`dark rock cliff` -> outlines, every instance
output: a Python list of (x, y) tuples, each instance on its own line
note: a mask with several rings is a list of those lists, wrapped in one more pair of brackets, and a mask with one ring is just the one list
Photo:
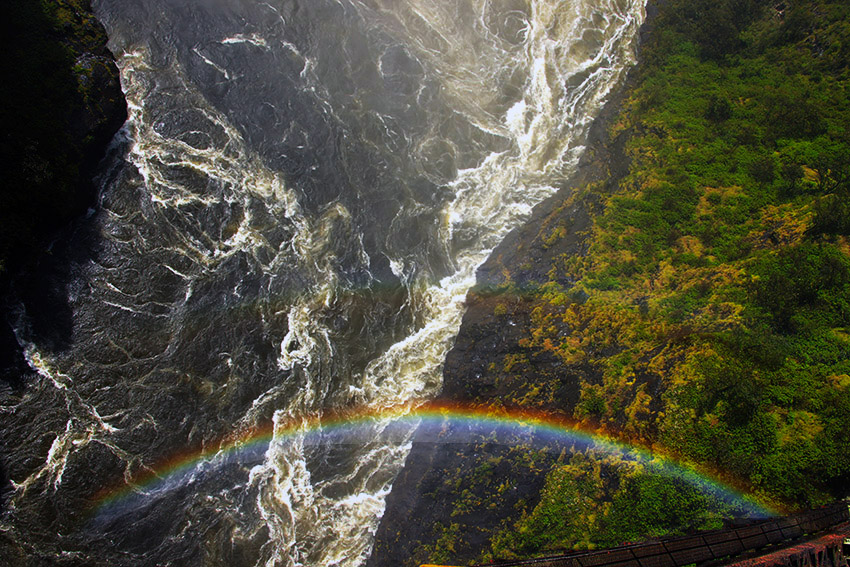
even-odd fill
[[(387, 508), (377, 533), (374, 550), (367, 567), (416, 566), (433, 559), (440, 539), (456, 524), (463, 533), (453, 547), (452, 560), (457, 563), (472, 559), (487, 547), (490, 538), (503, 523), (516, 516), (517, 508), (524, 503), (533, 504), (542, 488), (547, 466), (534, 471), (514, 464), (503, 447), (416, 442), (387, 501)], [(519, 285), (527, 285), (545, 276), (546, 264), (540, 258), (564, 253), (582, 254), (586, 251), (581, 233), (589, 224), (592, 202), (565, 203), (579, 179), (608, 177), (607, 170), (623, 157), (612, 153), (617, 144), (605, 136), (603, 116), (594, 128), (594, 140), (575, 183), (561, 190), (556, 196), (537, 207), (528, 223), (508, 236), (479, 270), (477, 287), (467, 296), (467, 309), (455, 344), (445, 361), (442, 391), (437, 402), (486, 403), (506, 395), (514, 397), (521, 385), (492, 383), (486, 370), (491, 364), (501, 365), (506, 356), (523, 353), (518, 341), (530, 333), (530, 307), (521, 294), (508, 297), (490, 292), (489, 286), (504, 282), (506, 272)], [(456, 514), (457, 480), (470, 478), (485, 461), (494, 458), (500, 462), (491, 474), (494, 478), (509, 479), (513, 487), (485, 516)], [(560, 375), (555, 383), (547, 379), (560, 364), (554, 357), (548, 360), (535, 359), (534, 376), (528, 376), (527, 384), (548, 383), (552, 390), (554, 404), (570, 408), (578, 399), (577, 379), (570, 375)], [(540, 245), (542, 227), (553, 222), (566, 223), (571, 229), (570, 236), (561, 240), (557, 247), (545, 248)], [(542, 276), (534, 271), (544, 269)]]
[(50, 317), (58, 316), (43, 263), (48, 247), (72, 221), (94, 205), (96, 193), (93, 178), (111, 140), (126, 120), (127, 110), (115, 62), (107, 47), (107, 33), (93, 14), (90, 0), (47, 0), (20, 2), (5, 2), (0, 10), (2, 32), (6, 47), (1, 64), (4, 81), (0, 88), (0, 122), (4, 127), (0, 139), (0, 177), (3, 181), (0, 196), (0, 307), (4, 315), (0, 331), (0, 379), (15, 385), (25, 370), (17, 342), (10, 329), (8, 297), (13, 279), (18, 281), (17, 287), (26, 291), (27, 312), (43, 312)]
[[(602, 183), (605, 193), (612, 193), (629, 168), (624, 146), (631, 132), (621, 132), (613, 139), (609, 133), (632, 78), (608, 102), (591, 128), (585, 154), (575, 175), (557, 194), (537, 206), (528, 222), (508, 235), (478, 270), (476, 287), (467, 295), (467, 308), (456, 341), (445, 361), (442, 390), (437, 402), (490, 405), (533, 395), (546, 400), (542, 408), (574, 408), (579, 396), (578, 375), (599, 372), (594, 368), (571, 368), (565, 373), (562, 363), (555, 358), (536, 357), (523, 383), (493, 381), (486, 369), (524, 351), (520, 341), (531, 333), (531, 302), (523, 296), (523, 290), (544, 283), (553, 260), (564, 255), (582, 256), (587, 253), (586, 231), (590, 228), (594, 213), (600, 209), (598, 193), (577, 195), (577, 190), (590, 183)], [(412, 450), (389, 496), (367, 567), (408, 567), (437, 560), (457, 565), (479, 560), (495, 533), (535, 506), (544, 484), (546, 473), (560, 456), (491, 444), (483, 442), (464, 445), (414, 441)], [(642, 36), (649, 32), (656, 11), (654, 2), (649, 2)], [(551, 244), (544, 241), (555, 227), (564, 227), (567, 236)], [(511, 485), (509, 491), (492, 492), (492, 478)], [(493, 291), (508, 282), (515, 292), (509, 294)], [(542, 384), (546, 392), (527, 391)], [(472, 506), (459, 505), (459, 500), (471, 500)], [(558, 282), (568, 288), (572, 282)]]

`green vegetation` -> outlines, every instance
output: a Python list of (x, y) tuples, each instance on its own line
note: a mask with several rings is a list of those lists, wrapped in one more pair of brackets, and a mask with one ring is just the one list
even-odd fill
[(537, 505), (514, 525), (494, 537), (491, 553), (486, 558), (519, 558), (537, 554), (615, 546), (625, 542), (641, 541), (648, 537), (688, 534), (694, 531), (722, 528), (722, 518), (733, 516), (738, 511), (720, 496), (711, 493), (651, 465), (645, 467), (622, 459), (618, 456), (598, 454), (591, 451), (575, 453), (568, 464), (555, 466), (549, 474)]
[(3, 58), (3, 82), (0, 115), (4, 131), (0, 141), (0, 176), (3, 180), (2, 205), (0, 209), (0, 273), (4, 265), (21, 264), (43, 248), (47, 236), (84, 210), (91, 198), (90, 176), (105, 144), (121, 124), (124, 107), (115, 69), (105, 48), (106, 38), (104, 31), (92, 14), (89, 0), (35, 0), (22, 2), (3, 2), (3, 32), (8, 48)]
[(432, 561), (440, 563), (450, 563), (455, 555), (455, 546), (457, 541), (460, 536), (460, 525), (456, 523), (452, 523), (447, 527), (437, 523), (434, 530), (440, 535), (432, 549), (428, 548), (427, 552)]
[(567, 464), (556, 465), (548, 475), (539, 502), (530, 513), (521, 518), (515, 527), (497, 536), (493, 547), (497, 555), (522, 556), (547, 551), (576, 548), (592, 549), (595, 545), (593, 541), (599, 519), (605, 510), (599, 507), (599, 503), (605, 493), (605, 481), (602, 474), (602, 463), (598, 460), (586, 458), (579, 452)]
[[(520, 294), (531, 322), (514, 351), (488, 366), (499, 404), (538, 407), (567, 414), (589, 427), (669, 453), (704, 470), (721, 471), (725, 480), (776, 506), (790, 510), (815, 506), (846, 495), (850, 481), (850, 204), (850, 6), (846, 2), (810, 0), (777, 3), (760, 1), (674, 0), (664, 5), (642, 50), (642, 62), (609, 136), (623, 140), (630, 165), (625, 178), (594, 183), (573, 193), (558, 210), (580, 201), (593, 213), (586, 254), (555, 256), (546, 280)], [(581, 454), (550, 469), (543, 491), (493, 538), (490, 557), (522, 557), (559, 549), (586, 548), (716, 527), (739, 511), (679, 481), (636, 466)], [(536, 246), (551, 251), (567, 234), (556, 212), (543, 223)], [(492, 294), (519, 295), (510, 282)], [(577, 383), (580, 390), (570, 402), (569, 383)]]

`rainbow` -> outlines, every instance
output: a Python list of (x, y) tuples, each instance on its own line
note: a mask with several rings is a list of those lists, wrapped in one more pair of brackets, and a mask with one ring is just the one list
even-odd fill
[(718, 473), (678, 459), (658, 448), (631, 443), (585, 426), (559, 415), (538, 411), (433, 403), (417, 407), (363, 408), (342, 410), (318, 416), (305, 416), (267, 424), (226, 438), (206, 449), (188, 450), (171, 456), (111, 487), (102, 490), (90, 501), (97, 515), (107, 512), (132, 498), (167, 492), (183, 483), (201, 468), (212, 469), (224, 463), (251, 461), (259, 463), (272, 443), (282, 443), (292, 440), (318, 444), (374, 442), (376, 437), (394, 429), (407, 439), (416, 429), (415, 440), (439, 443), (462, 443), (481, 439), (481, 435), (491, 434), (489, 440), (504, 444), (528, 444), (532, 439), (538, 444), (544, 441), (589, 448), (599, 451), (624, 455), (627, 459), (653, 464), (653, 470), (680, 478), (727, 501), (736, 503), (751, 516), (767, 517), (779, 514), (781, 510), (761, 499), (752, 496), (747, 488)]

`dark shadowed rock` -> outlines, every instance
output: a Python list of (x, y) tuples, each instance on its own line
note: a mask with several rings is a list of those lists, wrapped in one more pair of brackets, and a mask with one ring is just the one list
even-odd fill
[[(500, 383), (488, 369), (502, 364), (508, 355), (522, 356), (525, 350), (519, 340), (530, 335), (532, 302), (523, 299), (523, 291), (547, 283), (549, 270), (557, 257), (587, 254), (587, 233), (595, 213), (602, 208), (598, 195), (589, 192), (585, 198), (575, 198), (576, 190), (592, 182), (603, 184), (603, 193), (613, 193), (630, 166), (624, 150), (629, 131), (612, 139), (609, 134), (612, 122), (616, 117), (629, 82), (603, 108), (590, 132), (586, 152), (573, 178), (552, 197), (535, 207), (528, 222), (509, 234), (478, 270), (476, 287), (467, 295), (467, 309), (454, 346), (445, 362), (440, 402), (508, 406), (529, 394), (528, 385), (542, 384), (546, 394), (537, 407), (570, 413), (579, 399), (579, 375), (594, 382), (595, 368), (565, 368), (555, 357), (530, 359), (523, 383)], [(544, 482), (546, 473), (557, 460), (557, 455), (537, 455), (539, 467), (525, 467), (518, 464), (534, 452), (476, 443), (465, 446), (415, 442), (404, 468), (393, 486), (367, 567), (411, 567), (441, 558), (449, 541), (451, 564), (459, 565), (473, 561), (489, 548), (490, 539), (501, 528), (516, 521), (522, 510), (534, 509)], [(499, 463), (488, 472), (494, 482), (477, 482), (471, 479), (489, 463)], [(468, 511), (457, 505), (464, 490), (479, 504)], [(650, 1), (642, 34), (646, 33), (656, 11)], [(493, 486), (507, 481), (512, 488), (493, 498)], [(565, 236), (552, 242), (545, 238), (557, 227)], [(565, 281), (557, 282), (567, 290), (574, 282)]]
[(10, 46), (3, 62), (5, 83), (0, 89), (4, 135), (0, 140), (1, 172), (4, 182), (0, 212), (0, 311), (2, 315), (0, 334), (0, 379), (18, 386), (27, 370), (17, 340), (10, 327), (19, 316), (20, 307), (12, 308), (8, 297), (12, 280), (16, 278), (36, 335), (43, 334), (51, 347), (64, 343), (70, 328), (64, 290), (69, 269), (55, 267), (44, 253), (51, 241), (94, 204), (96, 193), (93, 178), (111, 140), (126, 119), (127, 109), (120, 84), (119, 72), (108, 49), (106, 32), (93, 13), (90, 0), (54, 0), (46, 2), (7, 2), (0, 11), (5, 38)]

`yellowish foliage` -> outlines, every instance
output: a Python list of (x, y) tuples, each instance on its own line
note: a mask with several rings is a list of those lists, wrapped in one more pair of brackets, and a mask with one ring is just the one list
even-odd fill
[(850, 239), (845, 236), (840, 236), (837, 240), (836, 244), (839, 250), (846, 255), (850, 257)]
[(729, 198), (743, 194), (743, 188), (739, 186), (734, 186), (730, 187), (705, 187), (704, 191), (701, 196), (698, 204), (696, 210), (697, 215), (708, 215), (712, 214), (714, 206), (713, 201), (721, 203)]
[(850, 377), (846, 374), (841, 374), (839, 375), (833, 375), (829, 377), (830, 383), (834, 388), (843, 390), (850, 389)]
[(805, 181), (812, 183), (816, 183), (819, 179), (818, 173), (814, 170), (807, 166), (803, 165), (802, 168), (804, 173), (804, 177)]
[(676, 251), (680, 253), (687, 253), (692, 254), (697, 257), (701, 257), (703, 254), (704, 246), (700, 239), (694, 236), (684, 236), (679, 238), (675, 246)]
[(774, 411), (780, 421), (780, 427), (778, 437), (781, 445), (786, 445), (794, 443), (811, 443), (823, 430), (823, 425), (819, 417), (811, 412), (799, 410), (795, 411), (789, 411), (782, 409)]
[(748, 240), (753, 243), (756, 249), (772, 247), (779, 245), (791, 245), (801, 242), (812, 222), (812, 214), (809, 209), (796, 206), (792, 204), (784, 204), (779, 206), (769, 205), (763, 208), (759, 220), (759, 227), (749, 235)]

